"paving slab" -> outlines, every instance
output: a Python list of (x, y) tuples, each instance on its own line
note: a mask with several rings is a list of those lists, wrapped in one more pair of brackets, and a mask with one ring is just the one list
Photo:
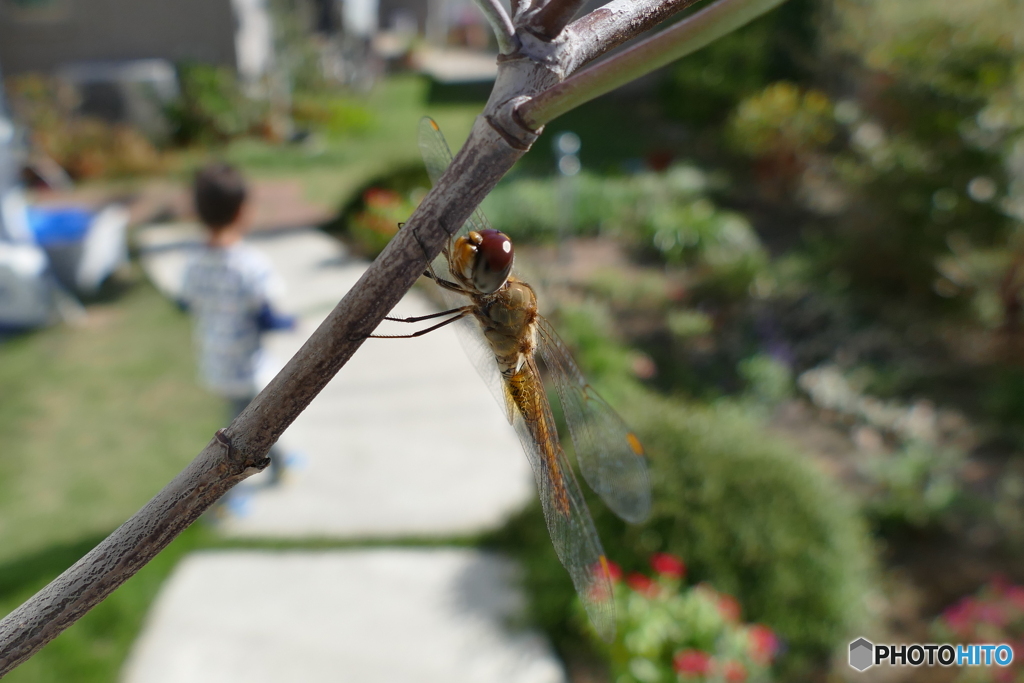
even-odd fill
[[(444, 328), (420, 338), (404, 340), (368, 340), (335, 378), (281, 437), (280, 444), (298, 462), (281, 486), (265, 486), (266, 473), (240, 484), (230, 513), (220, 526), (227, 535), (253, 537), (284, 537), (383, 538), (469, 534), (497, 526), (534, 496), (531, 471), (516, 437), (490, 393), (468, 361), (453, 331)], [(265, 347), (283, 366), (366, 269), (366, 262), (350, 257), (338, 241), (317, 230), (291, 230), (253, 235), (250, 241), (267, 255), (288, 285), (283, 308), (301, 316), (295, 332), (267, 334)], [(146, 227), (135, 234), (143, 267), (159, 288), (174, 297), (189, 253), (202, 239), (197, 226), (186, 224)], [(423, 295), (413, 290), (395, 308), (398, 315), (422, 315), (436, 310)], [(396, 322), (391, 333), (406, 333)]]
[(522, 596), (514, 586), (514, 566), (495, 556), (467, 549), (379, 549), (317, 552), (213, 551), (194, 553), (181, 562), (164, 585), (123, 670), (122, 683), (320, 683), (348, 681), (363, 683), (414, 681), (420, 683), (562, 683), (566, 679), (561, 666), (541, 636), (512, 626), (522, 609)]

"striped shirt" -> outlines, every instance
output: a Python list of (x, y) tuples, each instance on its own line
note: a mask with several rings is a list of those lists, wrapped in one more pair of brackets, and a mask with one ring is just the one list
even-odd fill
[(199, 353), (200, 378), (204, 385), (213, 392), (229, 398), (254, 396), (258, 389), (256, 377), (261, 351), (258, 318), (261, 309), (279, 292), (281, 285), (266, 257), (250, 246), (240, 243), (226, 248), (206, 247), (192, 258), (185, 271), (182, 299), (195, 320), (195, 338)]

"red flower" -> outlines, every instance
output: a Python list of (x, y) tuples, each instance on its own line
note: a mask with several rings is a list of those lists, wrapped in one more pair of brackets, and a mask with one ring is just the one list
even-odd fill
[(1012, 586), (1007, 589), (1005, 594), (1010, 603), (1019, 609), (1024, 609), (1024, 589), (1019, 586)]
[(375, 187), (367, 189), (363, 196), (364, 203), (369, 207), (380, 208), (388, 208), (396, 206), (401, 203), (401, 197), (398, 193), (388, 189)]
[(678, 579), (684, 578), (686, 571), (686, 567), (683, 561), (679, 558), (673, 555), (666, 553), (656, 553), (651, 558), (651, 563), (652, 567), (658, 574)]
[(974, 618), (974, 601), (970, 598), (964, 598), (959, 601), (945, 610), (943, 616), (949, 628), (962, 637), (971, 631), (972, 622)]
[(734, 597), (727, 594), (720, 594), (718, 598), (718, 608), (722, 617), (728, 621), (733, 622), (739, 622), (741, 614), (741, 607), (738, 601)]
[(649, 597), (654, 597), (658, 591), (657, 585), (648, 577), (636, 572), (631, 572), (626, 579), (627, 584), (636, 592)]
[(741, 663), (734, 661), (729, 661), (724, 666), (723, 671), (725, 680), (729, 683), (743, 683), (747, 677), (747, 672), (745, 668)]
[(769, 663), (778, 651), (779, 643), (778, 638), (771, 629), (764, 625), (754, 624), (748, 631), (748, 635), (752, 657), (757, 661), (763, 664)]
[(623, 574), (620, 566), (617, 564), (609, 560), (606, 563), (608, 575), (613, 582), (621, 581)]
[(1001, 627), (1006, 625), (1007, 617), (1002, 606), (998, 604), (982, 604), (977, 607), (976, 616), (978, 620)]
[(701, 651), (692, 650), (683, 650), (675, 653), (673, 660), (673, 664), (675, 671), (683, 674), (700, 675), (707, 674), (710, 668), (711, 658), (708, 654)]

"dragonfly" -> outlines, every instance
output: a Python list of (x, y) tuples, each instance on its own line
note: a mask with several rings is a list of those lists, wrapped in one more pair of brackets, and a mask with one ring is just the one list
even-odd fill
[[(642, 522), (651, 509), (651, 489), (643, 446), (612, 407), (594, 390), (549, 322), (539, 314), (534, 288), (513, 274), (514, 250), (510, 237), (492, 227), (478, 208), (423, 274), (441, 287), (450, 310), (425, 316), (385, 319), (411, 323), (448, 316), (444, 321), (410, 335), (373, 335), (392, 338), (417, 337), (457, 321), (462, 344), (514, 428), (532, 467), (547, 527), (555, 550), (567, 572), (597, 633), (608, 642), (615, 638), (615, 609), (610, 568), (579, 484), (562, 447), (544, 383), (545, 376), (557, 394), (582, 476), (610, 509), (630, 523)], [(426, 116), (420, 123), (419, 144), (430, 179), (435, 185), (452, 160), (452, 153), (436, 122)]]

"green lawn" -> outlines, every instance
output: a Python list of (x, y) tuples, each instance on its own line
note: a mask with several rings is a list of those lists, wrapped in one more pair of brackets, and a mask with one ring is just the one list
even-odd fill
[[(113, 302), (93, 305), (83, 326), (57, 326), (0, 344), (0, 520), (0, 614), (6, 614), (81, 556), (149, 499), (203, 448), (224, 417), (221, 401), (201, 390), (196, 384), (188, 319), (146, 283), (137, 280)], [(118, 667), (162, 578), (185, 549), (204, 533), (197, 528), (91, 614), (5, 680), (18, 681), (114, 681)]]
[(139, 281), (114, 303), (94, 305), (82, 326), (58, 326), (0, 344), (0, 520), (0, 563), (114, 528), (150, 498), (203, 448), (225, 417), (221, 401), (198, 388), (188, 319), (147, 284)]

